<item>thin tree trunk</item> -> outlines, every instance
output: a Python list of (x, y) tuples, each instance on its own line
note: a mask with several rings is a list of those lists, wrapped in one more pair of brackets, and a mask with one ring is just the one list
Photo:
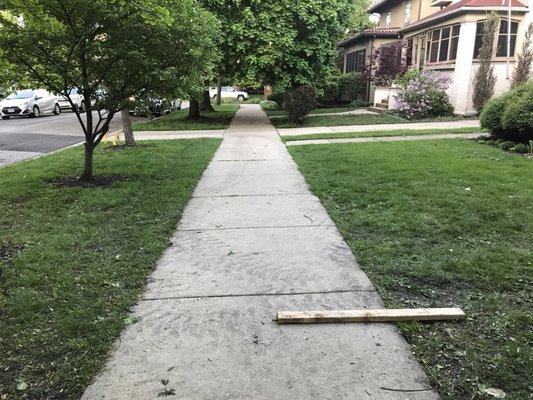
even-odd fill
[(92, 143), (87, 143), (86, 141), (85, 145), (84, 168), (83, 172), (79, 179), (81, 181), (88, 182), (93, 180), (93, 157), (94, 147)]
[(219, 107), (221, 105), (221, 101), (222, 85), (222, 79), (220, 78), (218, 78), (217, 87), (217, 94), (216, 103)]
[(125, 144), (128, 146), (133, 146), (136, 144), (132, 128), (131, 119), (129, 114), (129, 110), (123, 109), (121, 111), (121, 116), (123, 128), (123, 130), (125, 138)]
[(201, 110), (204, 111), (209, 112), (213, 112), (215, 111), (211, 104), (210, 92), (209, 90), (205, 90), (204, 89), (202, 102), (201, 106)]
[(195, 100), (191, 99), (189, 108), (188, 119), (193, 120), (199, 120), (200, 118), (200, 105), (198, 100)]

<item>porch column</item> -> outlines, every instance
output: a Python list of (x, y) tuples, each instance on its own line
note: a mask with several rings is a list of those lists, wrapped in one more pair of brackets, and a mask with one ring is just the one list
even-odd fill
[(458, 45), (457, 57), (455, 63), (455, 67), (452, 86), (450, 92), (450, 97), (454, 106), (455, 113), (459, 114), (463, 114), (467, 113), (469, 104), (472, 96), (470, 83), (473, 64), (473, 55), (475, 42), (476, 26), (476, 21), (461, 23)]

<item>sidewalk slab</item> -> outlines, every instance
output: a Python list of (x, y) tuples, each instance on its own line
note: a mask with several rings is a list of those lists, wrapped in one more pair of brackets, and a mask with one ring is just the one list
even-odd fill
[(374, 137), (347, 138), (331, 139), (322, 139), (298, 140), (285, 142), (287, 146), (293, 146), (325, 144), (359, 143), (380, 142), (416, 141), (450, 139), (473, 139), (481, 137), (485, 135), (484, 133), (474, 133), (462, 134), (458, 133), (456, 134), (443, 134), (421, 135), (394, 136)]
[(292, 128), (282, 128), (278, 129), (279, 136), (294, 136), (311, 134), (326, 133), (351, 132), (382, 131), (400, 130), (409, 129), (416, 130), (439, 129), (448, 129), (474, 127), (479, 129), (480, 125), (479, 120), (462, 120), (458, 121), (432, 122), (399, 123), (393, 124), (356, 125), (346, 126), (316, 127)]
[[(394, 399), (425, 400), (438, 399), (421, 378), (424, 374), (393, 326), (384, 324), (336, 324), (279, 326), (272, 319), (275, 311), (299, 309), (337, 309), (350, 304), (353, 308), (378, 307), (381, 303), (375, 293), (343, 293), (339, 294), (288, 296), (270, 296), (144, 301), (134, 311), (141, 321), (127, 329), (102, 378), (85, 392), (84, 399), (95, 400), (154, 399), (164, 390), (161, 379), (168, 379), (167, 389), (174, 389), (178, 399), (227, 400), (274, 400), (333, 399), (388, 400)], [(386, 389), (423, 391), (394, 392)]]
[(4, 150), (0, 150), (0, 167), (2, 167), (19, 162), (24, 160), (33, 158), (42, 155), (43, 153), (36, 152), (18, 151)]
[(314, 196), (310, 194), (305, 195), (265, 196), (219, 197), (201, 197), (193, 198), (187, 207), (180, 224), (180, 229), (190, 231), (213, 229), (237, 229), (254, 228), (328, 225), (330, 226), (334, 224), (324, 211), (320, 201)]
[(249, 294), (299, 293), (342, 291), (375, 291), (372, 285), (361, 269), (354, 270), (355, 258), (334, 227), (310, 227), (303, 230), (299, 228), (282, 228), (187, 232), (181, 231), (172, 239), (173, 245), (165, 253), (160, 261), (160, 265), (152, 275), (146, 291), (153, 298), (242, 295)]
[(300, 174), (294, 173), (285, 175), (281, 180), (279, 174), (267, 174), (259, 175), (255, 174), (243, 175), (236, 179), (234, 175), (219, 175), (206, 173), (198, 185), (193, 195), (195, 197), (220, 197), (243, 196), (258, 196), (273, 195), (296, 194), (308, 194), (308, 188), (304, 178)]

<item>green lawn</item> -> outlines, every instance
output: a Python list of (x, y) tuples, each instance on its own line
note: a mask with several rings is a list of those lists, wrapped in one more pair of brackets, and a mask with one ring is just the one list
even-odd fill
[[(356, 109), (357, 108), (351, 107), (328, 107), (324, 108), (317, 108), (310, 112), (310, 114), (321, 114), (336, 113), (352, 111)], [(285, 116), (287, 115), (286, 111), (266, 108), (265, 111), (266, 112), (268, 116)]]
[[(326, 115), (322, 116), (310, 116), (305, 119), (303, 127), (339, 126), (348, 125), (368, 125), (375, 124), (398, 123), (405, 123), (410, 121), (396, 116), (384, 114), (370, 114), (348, 115)], [(272, 118), (271, 121), (276, 128), (290, 128), (301, 127), (301, 126), (291, 123), (284, 117), (282, 118)]]
[(133, 131), (155, 131), (178, 130), (199, 130), (224, 129), (228, 127), (236, 112), (239, 108), (239, 104), (223, 104), (219, 106), (214, 105), (216, 112), (202, 112), (200, 121), (187, 120), (188, 109), (173, 112), (165, 116), (152, 121), (134, 124)]
[(533, 160), (510, 154), (470, 140), (440, 140), (440, 141), (324, 145), (289, 147), (290, 151), (314, 192), (319, 197), (389, 307), (463, 307), (468, 317), (463, 322), (403, 323), (398, 326), (427, 372), (434, 387), (444, 399), (489, 399), (480, 392), (485, 388), (499, 388), (507, 393), (506, 399), (522, 400), (530, 397), (533, 372), (531, 342), (533, 338), (532, 293), (533, 273)]
[(377, 131), (353, 132), (324, 133), (289, 136), (281, 136), (281, 138), (284, 142), (304, 140), (323, 139), (336, 139), (347, 138), (370, 137), (404, 136), (411, 136), (422, 135), (437, 134), (460, 133), (475, 133), (484, 132), (484, 130), (480, 128), (470, 128), (435, 129), (420, 130), (406, 129), (399, 130)]
[(0, 169), (0, 380), (0, 399), (79, 399), (84, 389), (102, 365), (111, 346), (125, 325), (132, 323), (127, 312), (139, 297), (146, 278), (165, 249), (196, 184), (219, 144), (219, 140), (204, 139), (153, 143), (147, 146), (117, 150), (99, 148), (95, 156), (97, 173), (128, 175), (129, 179), (104, 188), (58, 187), (47, 182), (52, 179), (78, 174), (83, 157), (82, 147), (73, 148), (50, 156)]

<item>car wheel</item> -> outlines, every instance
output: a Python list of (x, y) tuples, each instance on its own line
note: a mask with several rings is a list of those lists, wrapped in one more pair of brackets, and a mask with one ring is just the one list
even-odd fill
[(78, 108), (79, 113), (84, 113), (85, 111), (84, 103), (82, 102), (81, 102)]
[(55, 115), (59, 115), (61, 111), (60, 107), (57, 103), (54, 108), (53, 114)]
[(237, 99), (239, 102), (243, 102), (245, 99), (246, 98), (242, 95), (239, 95), (237, 98)]
[(38, 106), (34, 106), (32, 112), (31, 116), (35, 118), (38, 118), (40, 115), (40, 110)]
[(7, 116), (2, 116), (1, 118), (4, 120), (7, 120), (11, 117)]

